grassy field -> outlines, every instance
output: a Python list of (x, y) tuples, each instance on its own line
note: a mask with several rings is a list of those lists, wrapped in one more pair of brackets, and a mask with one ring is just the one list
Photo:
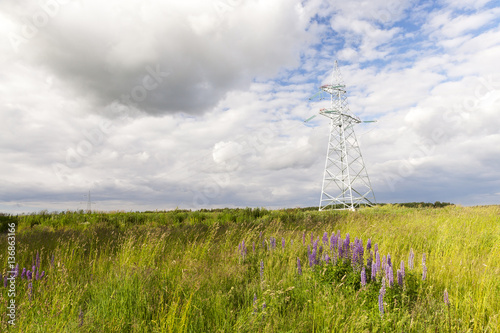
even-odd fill
[[(16, 326), (9, 326), (6, 307), (9, 297), (2, 281), (0, 288), (1, 319), (0, 331), (27, 332), (500, 332), (500, 206), (471, 207), (449, 206), (442, 208), (409, 208), (387, 205), (350, 212), (321, 212), (296, 209), (273, 211), (258, 209), (132, 213), (115, 212), (86, 214), (75, 212), (18, 216), (12, 219), (16, 224), (16, 259), (19, 269), (16, 285)], [(6, 219), (4, 216), (0, 246), (0, 270), (3, 279), (8, 276)], [(414, 268), (410, 267), (410, 252), (414, 252)], [(401, 260), (405, 271), (403, 278)], [(425, 268), (422, 260), (425, 253)]]

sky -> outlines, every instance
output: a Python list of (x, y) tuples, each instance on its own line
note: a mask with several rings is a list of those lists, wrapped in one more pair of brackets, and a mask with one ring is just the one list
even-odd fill
[(377, 202), (451, 202), (464, 205), (500, 204), (500, 1), (478, 0), (399, 1), (247, 0), (107, 0), (8, 0), (0, 1), (0, 212), (17, 213), (87, 209), (90, 190), (92, 209), (131, 211), (232, 207), (306, 207), (319, 205), (329, 130), (328, 118), (319, 115), (307, 123), (303, 122), (328, 105), (328, 100), (309, 99), (321, 85), (329, 82), (335, 59), (338, 63), (346, 86), (350, 111), (362, 119), (378, 121), (356, 126), (356, 133)]

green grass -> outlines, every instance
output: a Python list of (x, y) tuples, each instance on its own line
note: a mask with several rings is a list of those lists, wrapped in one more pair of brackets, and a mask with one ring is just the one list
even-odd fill
[[(353, 212), (339, 211), (321, 212), (295, 209), (272, 211), (261, 209), (127, 213), (122, 212), (85, 214), (81, 212), (17, 216), (17, 260), (21, 268), (30, 268), (38, 250), (41, 260), (40, 267), (47, 275), (42, 279), (33, 281), (31, 300), (26, 279), (16, 279), (16, 327), (7, 324), (5, 305), (9, 299), (6, 288), (0, 287), (1, 320), (0, 331), (27, 332), (349, 332), (500, 332), (500, 206), (473, 207), (415, 208), (387, 205)], [(320, 239), (325, 231), (329, 234), (338, 230), (344, 235), (378, 244), (381, 255), (391, 254), (394, 272), (402, 259), (407, 265), (410, 248), (415, 252), (415, 269), (407, 272), (404, 287), (388, 287), (384, 300), (385, 313), (381, 317), (378, 306), (378, 297), (381, 284), (380, 278), (360, 287), (360, 273), (349, 265), (320, 265), (309, 268), (306, 245), (311, 244), (311, 233)], [(2, 234), (0, 246), (0, 272), (5, 276), (7, 269), (7, 253), (6, 234)], [(427, 255), (427, 279), (422, 281), (422, 256)], [(248, 250), (244, 258), (237, 249), (243, 239)], [(303, 274), (297, 275), (297, 257), (301, 259)], [(444, 304), (443, 293), (447, 288), (451, 305)], [(276, 248), (269, 251), (270, 237), (276, 238)], [(260, 273), (261, 260), (264, 264), (263, 278)], [(285, 250), (280, 246), (283, 237), (286, 242)], [(301, 243), (304, 231), (306, 243)]]

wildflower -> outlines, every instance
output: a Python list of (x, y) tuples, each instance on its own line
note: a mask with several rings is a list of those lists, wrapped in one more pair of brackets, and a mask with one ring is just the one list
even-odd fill
[(345, 252), (349, 252), (350, 248), (350, 237), (349, 233), (345, 235), (347, 236), (346, 237), (344, 241), (344, 248)]
[(423, 269), (422, 280), (425, 280), (426, 278), (427, 272), (426, 261), (426, 257), (425, 253), (423, 254), (422, 265)]
[(41, 276), (40, 274), (40, 279), (42, 279), (45, 275), (45, 271), (42, 271)]
[(14, 277), (17, 277), (19, 274), (19, 264), (16, 264), (15, 268), (14, 272), (15, 270), (15, 274)]
[(26, 276), (26, 268), (23, 268), (21, 275), (21, 279), (25, 278)]
[(361, 283), (362, 287), (366, 286), (366, 280), (365, 267), (363, 267), (361, 271)]
[(368, 239), (367, 241), (366, 250), (369, 251), (371, 250), (371, 239)]
[(272, 237), (271, 238), (271, 248), (274, 249), (276, 248), (276, 238)]
[(383, 299), (386, 291), (385, 284), (385, 278), (383, 278), (382, 281), (382, 287), (381, 287), (378, 299), (379, 310), (381, 317), (384, 315), (384, 308)]
[(302, 275), (302, 271), (300, 259), (301, 258), (297, 257), (297, 265), (298, 275)]
[(259, 238), (262, 238), (262, 231), (260, 231), (259, 236)]
[(285, 249), (285, 240), (282, 236), (282, 249)]
[(311, 258), (314, 265), (317, 264), (317, 250), (318, 242), (316, 241), (313, 243), (313, 247), (311, 255), (312, 258)]
[(8, 285), (8, 279), (7, 274), (4, 278), (4, 287), (7, 287)]
[(39, 273), (39, 269), (37, 269), (36, 275), (35, 279), (36, 277), (36, 280), (39, 280), (40, 276)]
[(377, 270), (377, 266), (374, 264), (372, 264), (371, 269), (371, 279), (374, 280), (376, 279)]
[(310, 245), (308, 245), (308, 254), (309, 266), (312, 267), (313, 263), (311, 251)]
[(27, 280), (31, 280), (32, 278), (32, 272), (29, 270), (27, 270), (26, 274)]
[(263, 260), (261, 260), (260, 265), (260, 272), (261, 280), (263, 280), (264, 276), (263, 278), (264, 270), (264, 265)]
[(449, 300), (449, 296), (446, 288), (444, 291), (444, 302), (447, 306), (448, 305), (450, 304)]
[(397, 271), (397, 279), (398, 283), (402, 288), (403, 286), (403, 274), (401, 270), (399, 268)]
[(394, 283), (393, 274), (392, 266), (391, 266), (388, 264), (386, 264), (386, 277), (388, 281), (389, 285), (389, 287), (392, 287)]
[(334, 251), (337, 244), (337, 239), (334, 233), (333, 232), (330, 238), (330, 251)]
[(405, 276), (405, 269), (404, 262), (405, 261), (401, 260), (400, 267), (400, 269), (402, 277), (403, 279)]
[(325, 259), (324, 259), (326, 264), (328, 265), (330, 262), (330, 258), (328, 254), (325, 255)]
[(32, 298), (32, 294), (33, 292), (32, 288), (32, 284), (31, 280), (28, 284), (28, 289), (29, 299), (31, 302)]
[(387, 256), (387, 264), (392, 267), (391, 257), (389, 253)]
[(376, 272), (379, 272), (381, 269), (381, 261), (379, 252), (377, 250), (376, 255), (376, 263), (375, 261)]
[(413, 270), (414, 266), (414, 253), (413, 249), (410, 249), (409, 259), (408, 261), (408, 265), (410, 270)]
[(54, 266), (54, 261), (55, 257), (54, 254), (52, 254), (51, 259), (51, 266)]
[(339, 259), (343, 259), (344, 255), (343, 241), (342, 240), (340, 237), (337, 238), (338, 242), (337, 246), (338, 252), (338, 257)]

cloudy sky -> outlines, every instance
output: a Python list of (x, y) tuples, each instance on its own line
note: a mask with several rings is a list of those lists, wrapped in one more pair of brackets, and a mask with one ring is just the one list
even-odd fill
[(500, 204), (500, 2), (484, 0), (398, 1), (248, 0), (107, 0), (7, 0), (0, 3), (0, 212), (19, 212), (86, 209), (86, 193), (91, 190), (92, 208), (102, 210), (137, 210), (224, 207), (298, 207), (318, 206), (328, 137), (328, 119), (320, 116), (303, 123), (329, 102), (308, 99), (330, 78), (333, 63), (337, 58), (347, 88), (350, 110), (362, 119), (378, 122), (358, 125), (356, 130), (377, 202), (444, 201), (465, 205)]

